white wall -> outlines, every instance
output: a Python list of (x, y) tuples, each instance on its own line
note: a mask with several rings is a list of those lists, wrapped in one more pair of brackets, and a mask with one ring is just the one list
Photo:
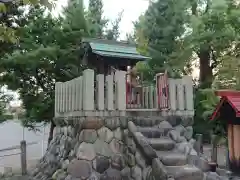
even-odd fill
[[(21, 140), (25, 139), (27, 143), (35, 142), (39, 142), (36, 144), (27, 146), (27, 157), (28, 161), (30, 164), (34, 163), (37, 159), (41, 158), (44, 153), (45, 153), (47, 146), (47, 142), (49, 130), (49, 126), (44, 127), (44, 126), (40, 127), (40, 132), (29, 131), (27, 128), (23, 128), (20, 123), (21, 122), (10, 120), (12, 121), (7, 121), (1, 124), (0, 125), (0, 150), (10, 147), (14, 146), (19, 145)], [(2, 152), (0, 151), (0, 172), (4, 171), (3, 170), (3, 167), (12, 167), (18, 169), (20, 166), (20, 155), (8, 156), (2, 157), (3, 155), (10, 154), (14, 154), (20, 152), (19, 150), (15, 150), (13, 151), (6, 151)]]

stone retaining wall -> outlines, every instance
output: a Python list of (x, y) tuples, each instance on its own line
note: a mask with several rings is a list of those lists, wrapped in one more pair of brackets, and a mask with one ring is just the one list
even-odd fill
[(159, 117), (107, 117), (89, 117), (85, 118), (81, 117), (76, 117), (65, 119), (55, 119), (57, 126), (54, 130), (54, 137), (45, 155), (40, 161), (35, 169), (31, 174), (31, 179), (36, 180), (46, 180), (50, 179), (57, 180), (136, 180), (171, 179), (168, 175), (167, 171), (154, 150), (143, 135), (135, 124), (145, 127), (157, 126), (164, 129), (163, 136), (167, 136), (175, 141), (177, 149), (189, 157), (189, 162), (195, 165), (205, 172), (209, 169), (204, 159), (199, 158), (193, 147), (195, 142), (192, 138), (193, 131), (192, 126), (193, 121), (192, 118), (184, 118), (172, 116), (167, 118)]
[(122, 132), (127, 126), (127, 122), (126, 118), (113, 117), (109, 118), (75, 118), (77, 117), (65, 121), (62, 119), (57, 119), (58, 126), (54, 129), (54, 137), (46, 153), (32, 174), (33, 179), (48, 179), (51, 177), (57, 180), (70, 180), (74, 178), (94, 180), (94, 179), (105, 178), (120, 179), (121, 175), (121, 171), (125, 166), (125, 161), (123, 154), (125, 146), (122, 140)]

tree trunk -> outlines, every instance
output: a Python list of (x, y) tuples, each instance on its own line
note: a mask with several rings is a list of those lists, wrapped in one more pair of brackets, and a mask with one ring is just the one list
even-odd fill
[(210, 88), (212, 84), (213, 79), (213, 75), (212, 68), (210, 62), (210, 49), (205, 49), (207, 48), (202, 49), (202, 47), (199, 54), (200, 67), (200, 71), (199, 76), (200, 86), (203, 88)]
[(54, 129), (56, 126), (54, 122), (52, 121), (54, 120), (51, 120), (51, 124), (49, 133), (48, 142), (48, 147), (50, 143), (53, 138), (53, 133)]

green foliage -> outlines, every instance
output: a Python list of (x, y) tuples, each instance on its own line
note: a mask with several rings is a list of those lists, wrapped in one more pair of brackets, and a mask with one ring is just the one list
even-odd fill
[[(13, 11), (15, 13), (19, 11), (19, 8), (21, 8), (27, 5), (34, 6), (39, 4), (43, 6), (47, 7), (50, 9), (52, 8), (53, 2), (51, 3), (47, 0), (11, 0), (13, 1), (5, 2), (0, 2), (0, 18), (1, 16), (0, 23), (0, 42), (3, 43), (17, 43), (18, 39), (16, 28), (18, 24), (14, 21), (18, 21), (19, 17), (17, 16), (12, 16)], [(6, 19), (10, 19), (16, 23), (14, 28), (13, 25), (6, 22)]]
[(106, 38), (109, 40), (117, 40), (119, 37), (120, 36), (119, 27), (122, 17), (124, 11), (122, 11), (117, 15), (119, 16), (115, 19), (116, 20), (112, 22), (112, 28), (107, 30), (106, 33)]
[(203, 89), (212, 87), (219, 88), (223, 88), (240, 89), (239, 70), (239, 55), (240, 51), (239, 40), (240, 35), (239, 18), (240, 13), (239, 4), (232, 0), (202, 0), (198, 1), (192, 0), (177, 1), (159, 0), (151, 2), (145, 14), (140, 16), (138, 22), (135, 23), (135, 27), (134, 38), (138, 45), (138, 50), (143, 54), (152, 57), (146, 64), (138, 63), (137, 68), (144, 73), (147, 79), (157, 73), (166, 71), (167, 69), (170, 77), (178, 77), (187, 74), (191, 74), (193, 71), (192, 63), (198, 62), (200, 72), (198, 85), (201, 89), (196, 90), (195, 99), (195, 108), (196, 112), (195, 121), (195, 131), (199, 133), (203, 133), (211, 130), (224, 135), (223, 127), (220, 122), (208, 122), (209, 116), (212, 112), (215, 105), (215, 101), (211, 99), (214, 95)]
[[(2, 74), (1, 79), (1, 83), (7, 85), (9, 89), (13, 90), (18, 92), (23, 103), (23, 108), (26, 110), (21, 119), (24, 126), (34, 128), (36, 123), (43, 122), (51, 122), (54, 115), (54, 87), (56, 81), (64, 82), (74, 78), (80, 75), (85, 67), (81, 65), (81, 59), (79, 59), (82, 50), (79, 45), (81, 41), (82, 37), (96, 37), (107, 34), (104, 30), (105, 25), (105, 21), (102, 17), (102, 2), (98, 0), (95, 4), (94, 1), (90, 1), (90, 7), (88, 11), (84, 11), (83, 5), (82, 1), (70, 1), (68, 6), (64, 10), (63, 16), (56, 19), (51, 16), (51, 14), (46, 14), (46, 8), (41, 6), (30, 7), (29, 12), (25, 17), (26, 21), (24, 26), (19, 28), (18, 33), (19, 37), (19, 41), (13, 52), (10, 51), (1, 58), (0, 65)], [(119, 24), (121, 20), (122, 12), (113, 24), (114, 26), (107, 32), (111, 32), (113, 39), (118, 38), (119, 34)], [(98, 27), (93, 29), (92, 27)]]
[(4, 92), (1, 89), (0, 96), (0, 123), (10, 119), (13, 119), (11, 114), (8, 113), (8, 111), (7, 107), (9, 106), (11, 100), (13, 100), (13, 96), (9, 94)]
[(89, 0), (89, 5), (86, 18), (88, 23), (88, 26), (90, 30), (90, 36), (93, 37), (103, 37), (104, 32), (104, 28), (105, 28), (108, 22), (108, 20), (103, 17), (103, 4), (102, 0)]
[(50, 14), (43, 16), (45, 8), (41, 8), (32, 8), (29, 13), (28, 18), (29, 20), (27, 25), (21, 28), (20, 35), (21, 38), (18, 46), (13, 53), (5, 55), (0, 62), (4, 74), (1, 78), (2, 83), (7, 84), (9, 89), (14, 90), (18, 92), (23, 103), (23, 106), (26, 111), (26, 119), (23, 121), (25, 126), (31, 126), (35, 123), (44, 121), (48, 122), (51, 121), (54, 115), (54, 86), (56, 81), (67, 81), (79, 75), (79, 74), (68, 73), (77, 70), (72, 67), (84, 68), (78, 65), (80, 61), (79, 56), (79, 42), (81, 42), (81, 38), (85, 32), (84, 26), (80, 26), (77, 28), (70, 23), (73, 21), (66, 22), (61, 18), (57, 19), (53, 19)]
[(178, 1), (176, 0), (172, 1), (165, 0), (161, 1), (151, 2), (145, 14), (139, 17), (139, 21), (135, 23), (135, 38), (140, 52), (145, 55), (149, 55), (152, 59), (148, 61), (148, 65), (151, 69), (151, 74), (154, 74), (165, 71), (167, 68), (171, 74), (179, 74), (179, 67), (181, 66), (176, 66), (176, 63), (171, 62), (173, 58), (171, 56), (179, 50), (181, 43), (181, 37), (185, 30), (184, 25), (187, 19), (186, 12), (186, 1)]
[(219, 119), (217, 120), (210, 121), (210, 118), (214, 111), (219, 101), (219, 98), (215, 95), (214, 90), (210, 89), (198, 89), (195, 94), (195, 100), (194, 98), (195, 103), (194, 132), (194, 133), (198, 133), (203, 134), (205, 142), (207, 139), (208, 141), (211, 139), (211, 135), (214, 134), (218, 135), (221, 138), (226, 138), (226, 128), (227, 126), (226, 121), (223, 121)]

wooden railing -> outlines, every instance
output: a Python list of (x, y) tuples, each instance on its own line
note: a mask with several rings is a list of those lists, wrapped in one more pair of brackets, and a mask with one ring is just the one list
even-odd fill
[(193, 88), (192, 81), (191, 77), (187, 76), (177, 79), (168, 78), (167, 72), (163, 73), (156, 74), (156, 83), (151, 85), (142, 84), (144, 83), (139, 83), (139, 86), (133, 87), (127, 87), (126, 101), (127, 103), (127, 109), (148, 109), (171, 110), (188, 110), (193, 111)]
[(56, 117), (64, 115), (80, 116), (88, 114), (91, 115), (95, 115), (92, 113), (107, 111), (126, 111), (126, 102), (125, 98), (126, 94), (126, 89), (125, 78), (126, 72), (122, 71), (116, 71), (114, 75), (110, 75), (104, 76), (103, 74), (99, 74), (95, 75), (94, 71), (90, 69), (86, 69), (83, 73), (83, 76), (79, 77), (67, 82), (57, 82), (55, 86), (55, 115)]
[[(83, 72), (83, 76), (71, 80), (66, 82), (57, 82), (55, 88), (55, 117), (64, 116), (82, 116), (87, 114), (89, 115), (93, 115), (97, 113), (103, 113), (115, 111), (120, 111), (122, 112), (131, 109), (173, 110), (193, 110), (193, 89), (191, 77), (186, 76), (181, 79), (174, 79), (168, 78), (166, 73), (156, 75), (156, 83), (149, 85), (142, 85), (134, 88), (134, 93), (129, 93), (127, 89), (126, 76), (126, 71), (115, 71), (114, 74), (105, 76), (102, 74), (95, 74), (93, 70), (87, 69)], [(129, 97), (134, 97), (134, 101), (132, 101)]]

